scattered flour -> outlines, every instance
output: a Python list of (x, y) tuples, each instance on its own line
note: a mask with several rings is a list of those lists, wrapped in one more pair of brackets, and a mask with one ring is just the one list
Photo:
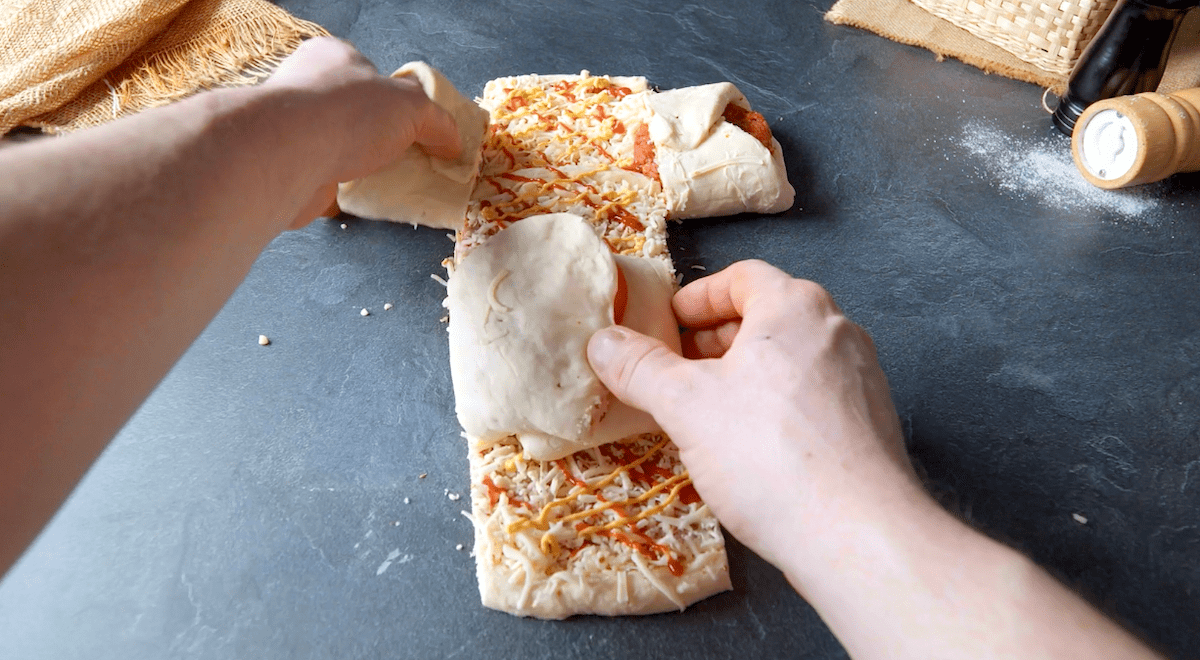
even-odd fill
[(379, 566), (376, 572), (376, 576), (382, 575), (394, 563), (403, 564), (412, 560), (413, 556), (410, 554), (405, 554), (402, 558), (399, 549), (395, 549), (390, 551), (386, 558)]
[(964, 126), (960, 144), (973, 155), (980, 158), (982, 167), (996, 182), (1000, 189), (1022, 198), (1035, 198), (1048, 207), (1070, 210), (1097, 210), (1128, 217), (1140, 216), (1157, 207), (1162, 190), (1161, 183), (1116, 191), (1108, 191), (1092, 186), (1078, 171), (1071, 156), (1069, 139), (1046, 134), (1017, 137), (979, 121), (973, 121)]

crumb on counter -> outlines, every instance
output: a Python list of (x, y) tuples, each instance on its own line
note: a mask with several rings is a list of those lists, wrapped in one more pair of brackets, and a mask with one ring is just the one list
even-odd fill
[(423, 479), (427, 477), (427, 473), (421, 473), (419, 476), (420, 479)]
[(360, 316), (366, 317), (370, 314), (369, 310), (366, 308), (362, 308), (360, 312)]
[(460, 543), (455, 546), (455, 548), (457, 551), (461, 551), (464, 549), (464, 545)]
[(403, 500), (404, 504), (410, 504), (410, 499), (409, 497), (405, 497)]
[(1072, 513), (1072, 518), (1078, 523), (1085, 526), (1088, 522), (1088, 518), (1083, 515), (1079, 513)]
[(393, 309), (393, 304), (389, 302), (390, 303), (385, 303), (382, 308), (386, 311)]
[(258, 338), (258, 344), (261, 346), (266, 346), (270, 344), (270, 339), (265, 335), (260, 334)]
[(347, 229), (347, 224), (345, 223), (341, 223), (340, 227), (344, 230)]

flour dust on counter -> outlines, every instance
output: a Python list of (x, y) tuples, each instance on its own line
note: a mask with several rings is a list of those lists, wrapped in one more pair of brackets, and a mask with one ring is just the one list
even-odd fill
[(1069, 142), (1054, 133), (1033, 131), (1018, 135), (980, 120), (973, 120), (964, 125), (957, 144), (976, 160), (978, 166), (1003, 192), (1022, 198), (1032, 198), (1044, 205), (1055, 209), (1105, 212), (1119, 216), (1147, 220), (1147, 213), (1159, 207), (1162, 194), (1162, 185), (1152, 185), (1130, 190), (1108, 191), (1093, 186), (1079, 173), (1072, 159)]

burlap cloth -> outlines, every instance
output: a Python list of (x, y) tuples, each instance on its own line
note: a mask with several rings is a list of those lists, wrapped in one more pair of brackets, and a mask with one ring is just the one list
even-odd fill
[(320, 26), (296, 18), (265, 0), (3, 0), (0, 4), (0, 136), (18, 126), (30, 126), (54, 133), (96, 125), (143, 109), (163, 105), (210, 87), (252, 84), (263, 79), (278, 62), (308, 37), (328, 34)]
[[(948, 21), (937, 17), (907, 0), (839, 0), (825, 16), (831, 23), (848, 25), (867, 30), (901, 43), (923, 47), (935, 53), (939, 58), (952, 57), (985, 71), (1028, 82), (1060, 93), (1066, 88), (1067, 76), (1046, 71), (1023, 60), (996, 45), (978, 37)], [(1192, 11), (1179, 31), (1159, 91), (1166, 92), (1200, 86), (1200, 11)]]

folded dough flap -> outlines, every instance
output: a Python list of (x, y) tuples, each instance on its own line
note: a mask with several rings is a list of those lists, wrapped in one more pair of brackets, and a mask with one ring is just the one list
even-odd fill
[(362, 217), (425, 225), (438, 228), (457, 229), (461, 227), (482, 157), (482, 146), (488, 123), (488, 113), (465, 97), (439, 72), (423, 62), (411, 62), (398, 69), (391, 77), (411, 76), (417, 80), (428, 97), (451, 115), (457, 125), (462, 146), (462, 155), (454, 161), (429, 156), (416, 145), (409, 147), (392, 164), (362, 179), (340, 184), (337, 203), (342, 210)]
[(458, 418), (466, 433), (488, 440), (521, 433), (540, 433), (574, 442), (587, 434), (607, 410), (612, 398), (591, 368), (586, 357), (586, 346), (593, 332), (612, 324), (617, 286), (616, 265), (608, 247), (587, 221), (576, 215), (559, 213), (528, 217), (504, 229), (465, 255), (449, 279), (446, 305), (450, 312), (449, 339), (451, 370)]
[(770, 149), (759, 139), (725, 119), (727, 106), (734, 105), (749, 111), (749, 103), (733, 83), (723, 82), (660, 92), (649, 96), (646, 101), (653, 113), (649, 126), (649, 136), (655, 147), (655, 158), (670, 212), (673, 218), (707, 217), (746, 212), (776, 213), (790, 208), (794, 200), (795, 191), (788, 181), (781, 146), (772, 136)]
[[(661, 340), (677, 353), (681, 353), (679, 329), (671, 304), (674, 291), (674, 280), (665, 262), (659, 259), (614, 255), (616, 263), (623, 273), (626, 281), (628, 296), (622, 325)], [(606, 415), (586, 434), (573, 441), (543, 433), (529, 432), (517, 434), (525, 453), (535, 460), (547, 461), (561, 458), (576, 452), (644, 433), (658, 432), (662, 429), (649, 414), (631, 407), (614, 398)]]

